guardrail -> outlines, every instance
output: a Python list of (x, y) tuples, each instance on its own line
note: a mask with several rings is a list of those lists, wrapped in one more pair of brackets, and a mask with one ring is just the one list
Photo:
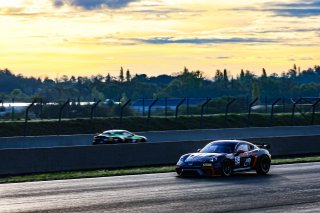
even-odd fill
[[(105, 169), (147, 166), (166, 165), (175, 164), (180, 156), (185, 153), (194, 152), (199, 148), (210, 142), (208, 141), (187, 141), (183, 142), (175, 142), (132, 144), (89, 146), (62, 147), (50, 148), (18, 149), (6, 149), (0, 150), (0, 175), (15, 175), (19, 174), (63, 171), (78, 170)], [(254, 143), (267, 143), (271, 145), (271, 152), (273, 156), (307, 154), (313, 154), (320, 153), (320, 135), (315, 136), (276, 137), (272, 138), (251, 138), (247, 140)]]

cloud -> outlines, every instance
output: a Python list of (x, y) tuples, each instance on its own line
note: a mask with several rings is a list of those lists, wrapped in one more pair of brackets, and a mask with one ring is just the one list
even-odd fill
[(54, 6), (59, 7), (64, 6), (62, 5), (67, 5), (76, 7), (80, 7), (87, 10), (92, 10), (107, 7), (112, 9), (116, 9), (124, 7), (126, 7), (129, 3), (137, 1), (138, 0), (53, 0), (53, 2)]
[(263, 43), (276, 42), (275, 40), (269, 39), (246, 38), (231, 38), (227, 39), (213, 38), (188, 38), (176, 39), (172, 37), (152, 37), (154, 38), (142, 39), (131, 39), (138, 42), (140, 42), (150, 44), (209, 44), (230, 43)]
[(272, 9), (274, 10), (270, 10), (278, 15), (278, 16), (301, 17), (319, 16), (320, 14), (320, 9)]
[(53, 4), (54, 4), (55, 7), (60, 7), (64, 5), (64, 2), (61, 0), (54, 0)]
[(289, 61), (308, 61), (317, 60), (315, 58), (309, 57), (302, 57), (300, 58), (290, 58)]
[(233, 56), (221, 55), (217, 55), (219, 56), (208, 56), (204, 58), (206, 59), (210, 59), (208, 60), (216, 59), (220, 60), (229, 59), (233, 58)]
[(320, 14), (320, 0), (313, 0), (307, 3), (304, 1), (300, 1), (292, 3), (267, 3), (261, 4), (256, 7), (251, 7), (235, 8), (231, 10), (237, 10), (258, 11), (271, 12), (278, 16), (295, 17), (302, 17), (319, 16)]

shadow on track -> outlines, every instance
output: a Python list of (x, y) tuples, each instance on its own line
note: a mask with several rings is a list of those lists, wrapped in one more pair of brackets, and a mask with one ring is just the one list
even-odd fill
[(277, 179), (282, 179), (284, 178), (280, 175), (271, 173), (266, 175), (258, 175), (254, 172), (247, 172), (243, 173), (236, 173), (229, 177), (219, 176), (209, 177), (211, 176), (186, 176), (182, 177), (178, 176), (175, 176), (177, 180), (179, 180), (183, 181), (183, 180), (199, 182), (211, 182), (228, 183), (237, 184), (250, 183), (254, 184), (261, 183), (273, 182)]

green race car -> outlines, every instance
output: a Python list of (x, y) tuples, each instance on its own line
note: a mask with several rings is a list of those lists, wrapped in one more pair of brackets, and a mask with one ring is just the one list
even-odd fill
[(93, 143), (94, 145), (99, 144), (108, 144), (127, 143), (132, 143), (147, 142), (147, 138), (143, 136), (137, 135), (128, 131), (124, 130), (110, 130), (106, 131), (102, 132), (104, 133), (99, 133), (93, 137)]

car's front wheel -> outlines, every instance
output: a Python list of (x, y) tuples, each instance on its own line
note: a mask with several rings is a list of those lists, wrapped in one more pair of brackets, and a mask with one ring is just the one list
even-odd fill
[(230, 160), (226, 160), (222, 163), (221, 172), (222, 176), (227, 176), (225, 177), (231, 176), (233, 171), (232, 164)]
[(257, 167), (256, 170), (257, 174), (261, 175), (265, 175), (269, 172), (271, 164), (271, 161), (269, 157), (265, 155), (264, 155), (262, 156), (261, 156), (257, 163)]
[(148, 141), (144, 138), (143, 138), (139, 141), (142, 142), (146, 142)]

